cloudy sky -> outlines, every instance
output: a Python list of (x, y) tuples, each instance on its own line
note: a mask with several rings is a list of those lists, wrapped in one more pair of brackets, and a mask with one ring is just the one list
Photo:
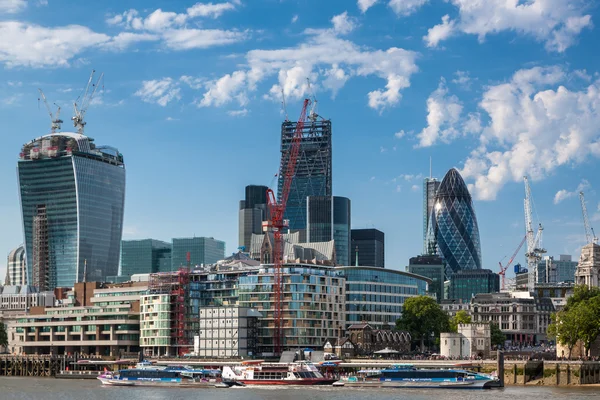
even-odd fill
[[(376, 227), (386, 233), (386, 266), (401, 270), (422, 248), (422, 179), (431, 173), (440, 180), (450, 167), (459, 168), (473, 195), (481, 234), (484, 267), (497, 271), (498, 262), (514, 251), (524, 234), (523, 175), (531, 176), (536, 215), (545, 227), (544, 244), (550, 255), (578, 254), (584, 238), (578, 191), (585, 190), (590, 217), (600, 228), (598, 160), (600, 153), (600, 54), (597, 50), (599, 9), (592, 0), (239, 0), (220, 2), (134, 0), (130, 1), (0, 0), (0, 117), (3, 123), (0, 151), (0, 255), (22, 242), (15, 164), (22, 144), (49, 131), (49, 118), (36, 90), (42, 87), (50, 103), (61, 105), (65, 121), (70, 121), (73, 100), (81, 93), (92, 69), (106, 74), (87, 115), (86, 133), (99, 143), (117, 146), (124, 155), (128, 171), (124, 239), (212, 236), (226, 241), (228, 253), (237, 250), (237, 209), (245, 184), (273, 184), (279, 158), (279, 129), (286, 112), (292, 120), (299, 114), (302, 99), (312, 92), (318, 100), (318, 113), (333, 121), (334, 194), (351, 198), (353, 228)], [(0, 278), (4, 278), (5, 257), (0, 257)], [(284, 112), (281, 102), (283, 92), (288, 106)]]

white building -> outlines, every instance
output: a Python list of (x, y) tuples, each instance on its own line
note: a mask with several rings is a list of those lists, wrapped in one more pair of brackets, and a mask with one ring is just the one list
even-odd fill
[(140, 345), (145, 355), (152, 356), (167, 356), (176, 354), (168, 354), (171, 347), (171, 299), (169, 294), (151, 294), (141, 296), (140, 305)]
[(200, 309), (199, 318), (199, 334), (198, 347), (195, 351), (196, 355), (200, 357), (213, 358), (231, 358), (246, 357), (254, 355), (256, 351), (257, 328), (258, 318), (262, 317), (261, 313), (252, 308), (233, 306), (226, 307), (204, 307)]
[(33, 307), (52, 307), (54, 304), (55, 297), (52, 291), (39, 292), (36, 288), (29, 286), (6, 285), (6, 286), (0, 288), (0, 311), (26, 311)]
[(7, 274), (5, 280), (5, 285), (27, 285), (27, 273), (26, 266), (25, 251), (23, 245), (21, 245), (10, 252), (8, 256), (7, 263)]
[(577, 285), (585, 285), (589, 287), (599, 287), (600, 255), (600, 245), (594, 243), (590, 243), (582, 247), (580, 259), (575, 275), (575, 280)]
[(489, 324), (459, 324), (458, 329), (458, 333), (440, 333), (440, 340), (441, 354), (448, 358), (468, 358), (475, 357), (488, 358), (491, 350), (491, 332)]

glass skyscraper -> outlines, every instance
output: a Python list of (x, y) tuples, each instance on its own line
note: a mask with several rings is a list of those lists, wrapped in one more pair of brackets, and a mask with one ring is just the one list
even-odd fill
[[(332, 196), (332, 133), (330, 120), (309, 120), (304, 125), (299, 153), (296, 164), (296, 170), (293, 178), (285, 212), (285, 219), (289, 219), (289, 229), (294, 230), (305, 230), (307, 221), (306, 200), (308, 196)], [(281, 171), (286, 169), (289, 157), (289, 149), (296, 130), (297, 122), (286, 121), (282, 123), (281, 136)], [(281, 199), (284, 177), (281, 173), (278, 178), (278, 199)]]
[(376, 229), (351, 229), (351, 265), (370, 266), (383, 268), (385, 265), (385, 250), (384, 243), (385, 236), (383, 232)]
[(428, 230), (430, 217), (432, 212), (435, 201), (435, 196), (439, 187), (441, 182), (434, 178), (425, 178), (423, 185), (423, 254), (429, 254), (435, 249), (430, 244), (432, 241), (430, 237), (428, 237)]
[(188, 265), (187, 254), (189, 251), (190, 257), (189, 263), (192, 267), (197, 265), (206, 264), (213, 264), (225, 258), (225, 242), (213, 238), (201, 237), (196, 237), (192, 238), (176, 238), (172, 239), (172, 270), (175, 271), (180, 267), (184, 267)]
[(326, 242), (334, 239), (334, 243), (336, 254), (336, 265), (349, 265), (350, 259), (351, 219), (351, 204), (350, 199), (344, 197), (334, 196), (308, 196), (307, 201), (307, 242)]
[(23, 146), (17, 168), (28, 278), (30, 284), (44, 290), (60, 287), (72, 287), (76, 282), (89, 281), (103, 281), (107, 275), (117, 275), (120, 245), (122, 233), (125, 190), (125, 169), (122, 155), (114, 148), (96, 146), (92, 138), (76, 133), (59, 132), (47, 135), (33, 140)]
[(463, 270), (482, 269), (480, 239), (477, 221), (473, 207), (471, 196), (464, 181), (457, 170), (453, 168), (447, 172), (438, 189), (435, 198), (435, 202), (430, 220), (430, 235), (434, 240), (437, 253), (444, 259), (446, 266), (446, 277), (450, 277), (453, 273)]
[(124, 240), (121, 244), (121, 276), (130, 277), (134, 274), (142, 274), (171, 271), (171, 244), (167, 242), (151, 239), (144, 239), (142, 240)]

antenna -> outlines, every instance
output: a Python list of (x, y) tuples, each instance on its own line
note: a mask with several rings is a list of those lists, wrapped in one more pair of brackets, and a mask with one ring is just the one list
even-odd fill
[(284, 90), (282, 86), (281, 90), (282, 100), (282, 105), (285, 116), (285, 120), (286, 122), (289, 121), (286, 104)]
[(430, 155), (430, 181), (432, 178), (432, 158)]
[(61, 108), (56, 103), (52, 103), (57, 107), (56, 116), (54, 116), (45, 96), (42, 90), (38, 89), (40, 96), (38, 99), (38, 106), (40, 98), (42, 99), (45, 105), (51, 120), (51, 133), (55, 133), (56, 131), (61, 129), (61, 125), (63, 121), (59, 119), (60, 113)]
[[(83, 134), (84, 126), (87, 124), (84, 120), (85, 115), (94, 95), (96, 92), (100, 82), (103, 78), (103, 72), (94, 85), (93, 80), (93, 75), (97, 71), (93, 70), (88, 80), (83, 96), (80, 95), (73, 104), (74, 108), (74, 115), (71, 119), (73, 120), (74, 126), (77, 129), (78, 133)], [(78, 105), (78, 101), (80, 101), (80, 105)]]

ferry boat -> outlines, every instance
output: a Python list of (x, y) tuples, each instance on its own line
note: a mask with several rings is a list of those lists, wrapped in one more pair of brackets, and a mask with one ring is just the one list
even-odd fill
[(303, 361), (291, 363), (265, 363), (262, 360), (258, 361), (242, 362), (242, 364), (233, 366), (224, 366), (222, 375), (224, 379), (242, 383), (248, 385), (330, 385), (336, 380), (326, 378), (319, 372), (315, 365), (309, 362)]
[(334, 383), (333, 386), (356, 387), (376, 387), (399, 388), (427, 388), (480, 389), (489, 388), (496, 386), (498, 379), (490, 375), (459, 369), (418, 369), (411, 365), (395, 365), (389, 368), (378, 370), (364, 370), (355, 375), (340, 380)]
[(177, 366), (159, 367), (146, 364), (142, 365), (140, 363), (139, 367), (121, 370), (115, 373), (107, 372), (101, 375), (97, 378), (105, 385), (112, 386), (163, 386), (167, 387), (171, 386), (180, 387), (231, 387), (236, 382), (228, 382), (222, 379), (221, 371), (217, 370), (201, 369), (194, 369), (182, 366)]

